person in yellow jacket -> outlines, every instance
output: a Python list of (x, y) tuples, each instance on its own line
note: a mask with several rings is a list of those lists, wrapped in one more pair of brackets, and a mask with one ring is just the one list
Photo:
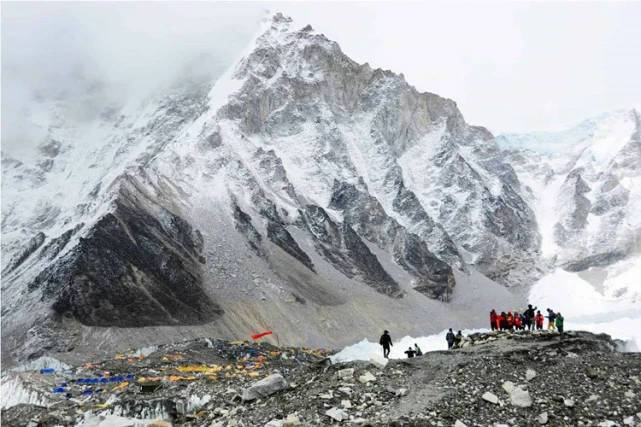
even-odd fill
[(548, 316), (547, 314), (548, 322), (548, 330), (552, 330), (552, 332), (555, 328), (555, 323), (556, 315), (553, 310), (552, 310), (549, 308), (547, 308)]

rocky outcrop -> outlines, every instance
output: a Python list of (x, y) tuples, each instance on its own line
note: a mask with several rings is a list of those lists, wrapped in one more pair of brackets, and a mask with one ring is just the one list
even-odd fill
[(105, 215), (84, 234), (74, 248), (39, 274), (30, 285), (31, 291), (40, 290), (43, 300), (53, 301), (52, 306), (57, 313), (71, 316), (84, 325), (121, 327), (203, 323), (214, 319), (223, 312), (203, 291), (200, 266), (204, 259), (201, 254), (203, 246), (202, 236), (181, 217), (158, 205), (150, 212), (145, 200), (135, 189), (135, 185), (124, 182), (113, 210)]
[(592, 190), (581, 177), (581, 170), (578, 169), (571, 172), (567, 177), (561, 191), (568, 192), (571, 196), (571, 204), (559, 207), (564, 213), (555, 227), (555, 236), (557, 244), (561, 246), (576, 245), (575, 241), (587, 224), (587, 220), (591, 205), (590, 200), (584, 195)]
[(23, 249), (15, 255), (9, 262), (1, 274), (5, 275), (10, 273), (17, 268), (30, 256), (39, 249), (44, 242), (46, 238), (46, 236), (43, 232), (39, 232), (27, 242)]
[(429, 250), (426, 242), (416, 235), (409, 232), (395, 220), (388, 216), (377, 199), (369, 195), (366, 188), (361, 191), (351, 184), (335, 182), (334, 190), (328, 207), (342, 212), (344, 222), (352, 227), (360, 235), (381, 248), (392, 252), (395, 262), (417, 279), (414, 289), (433, 298), (448, 300), (455, 283), (451, 267), (433, 255)]
[(250, 248), (259, 256), (263, 256), (264, 252), (262, 246), (262, 236), (256, 229), (252, 223), (252, 218), (239, 207), (236, 204), (233, 208), (234, 212), (233, 213), (236, 228), (245, 238)]
[(400, 297), (401, 293), (399, 285), (386, 271), (375, 256), (348, 223), (338, 224), (332, 220), (324, 209), (318, 206), (309, 205), (301, 213), (301, 221), (313, 237), (317, 249), (325, 259), (337, 269), (350, 278), (357, 278), (373, 288), (378, 292), (394, 297)]
[(281, 224), (273, 221), (269, 221), (267, 227), (267, 235), (270, 240), (311, 270), (315, 272), (313, 263), (307, 254), (301, 248), (286, 228)]

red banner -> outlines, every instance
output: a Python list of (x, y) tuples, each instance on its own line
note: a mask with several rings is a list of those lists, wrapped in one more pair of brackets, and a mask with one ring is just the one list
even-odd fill
[(257, 340), (265, 336), (273, 334), (272, 333), (272, 331), (264, 331), (266, 332), (259, 333), (251, 336), (251, 337), (253, 340)]

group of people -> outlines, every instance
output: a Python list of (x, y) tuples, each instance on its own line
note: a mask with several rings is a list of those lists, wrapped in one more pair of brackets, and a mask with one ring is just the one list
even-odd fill
[[(448, 349), (456, 348), (460, 347), (463, 340), (462, 332), (460, 330), (455, 335), (451, 327), (446, 335), (446, 340), (448, 344)], [(393, 344), (389, 331), (385, 330), (379, 340), (379, 344), (383, 347), (383, 354), (384, 358), (388, 358)], [(404, 353), (410, 358), (423, 355), (422, 349), (415, 342), (413, 348), (409, 347)]]
[(463, 340), (463, 336), (461, 330), (458, 331), (456, 335), (454, 333), (451, 327), (446, 335), (446, 341), (448, 345), (448, 349), (459, 348), (461, 345)]
[[(391, 350), (391, 346), (393, 346), (392, 339), (387, 330), (385, 330), (383, 334), (380, 338), (379, 343), (383, 348), (383, 352), (384, 358), (389, 358), (389, 354)], [(404, 352), (408, 358), (412, 358), (416, 356), (420, 356), (424, 354), (416, 342), (414, 348), (410, 347)]]
[[(543, 315), (539, 309), (528, 303), (528, 307), (522, 313), (510, 311), (498, 313), (493, 308), (490, 313), (490, 326), (492, 331), (539, 330), (543, 329), (545, 317), (549, 320), (547, 330), (558, 330), (563, 340), (564, 318), (560, 312), (555, 312), (551, 309), (547, 307), (547, 316)], [(461, 347), (464, 338), (460, 329), (455, 335), (451, 327), (445, 337), (449, 349)], [(387, 330), (385, 330), (378, 343), (383, 347), (383, 354), (384, 358), (389, 358), (392, 344), (392, 339)], [(414, 348), (410, 347), (404, 352), (409, 359), (423, 354), (417, 343), (415, 343)]]
[(547, 316), (548, 320), (548, 330), (557, 330), (563, 335), (563, 326), (564, 318), (560, 312), (556, 313), (551, 309), (547, 308), (547, 315), (545, 317), (538, 308), (528, 304), (528, 308), (521, 313), (511, 311), (498, 313), (493, 308), (490, 313), (490, 326), (492, 331), (499, 330), (507, 330), (511, 331), (518, 330), (542, 330), (544, 325), (544, 321)]

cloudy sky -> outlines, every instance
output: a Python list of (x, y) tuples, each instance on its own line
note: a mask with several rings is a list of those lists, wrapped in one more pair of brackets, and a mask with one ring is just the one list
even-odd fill
[(301, 27), (308, 23), (339, 43), (344, 51), (357, 61), (403, 73), (408, 81), (419, 89), (455, 99), (469, 123), (487, 126), (493, 133), (559, 129), (599, 113), (620, 108), (641, 107), (641, 2), (532, 2), (447, 2), (269, 3), (2, 3), (2, 121), (3, 145), (25, 137), (33, 119), (48, 114), (37, 107), (53, 99), (77, 99), (77, 120), (92, 120), (94, 111), (155, 90), (180, 75), (213, 78), (231, 64), (250, 39), (267, 12), (281, 11), (293, 17)]

